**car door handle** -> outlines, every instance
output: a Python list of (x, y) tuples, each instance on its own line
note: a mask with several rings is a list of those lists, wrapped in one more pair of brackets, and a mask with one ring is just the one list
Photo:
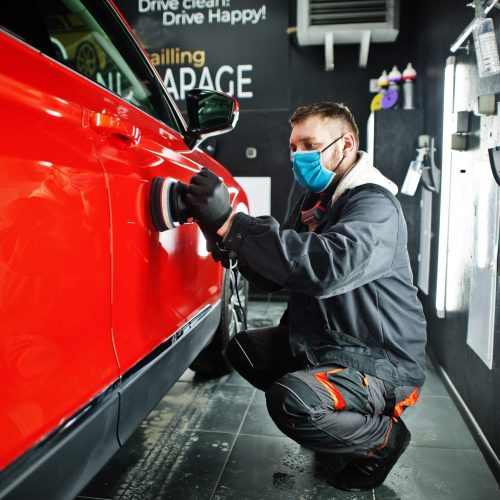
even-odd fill
[(94, 130), (100, 134), (110, 138), (115, 137), (119, 139), (128, 146), (132, 147), (138, 144), (141, 137), (141, 133), (139, 128), (133, 125), (126, 120), (115, 115), (99, 112), (91, 111), (89, 123)]

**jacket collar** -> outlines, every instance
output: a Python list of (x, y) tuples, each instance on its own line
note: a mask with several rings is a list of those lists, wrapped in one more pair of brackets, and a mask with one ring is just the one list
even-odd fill
[(331, 200), (332, 206), (344, 192), (364, 184), (377, 184), (391, 192), (395, 196), (398, 192), (398, 188), (396, 184), (383, 175), (378, 169), (374, 167), (368, 154), (363, 151), (358, 151), (358, 159), (354, 166), (343, 175), (339, 183), (334, 190)]

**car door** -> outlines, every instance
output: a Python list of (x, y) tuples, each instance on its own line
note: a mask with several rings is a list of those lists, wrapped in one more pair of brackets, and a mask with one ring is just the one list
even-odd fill
[[(112, 246), (112, 333), (121, 374), (125, 373), (185, 324), (207, 308), (211, 308), (220, 298), (221, 269), (207, 254), (204, 241), (197, 226), (188, 224), (161, 234), (155, 231), (151, 219), (149, 198), (152, 179), (157, 176), (168, 177), (187, 183), (200, 167), (184, 143), (181, 132), (185, 126), (182, 119), (169, 99), (143, 53), (107, 2), (95, 2), (75, 0), (50, 0), (51, 9), (46, 8), (47, 2), (40, 2), (41, 8), (46, 10), (46, 24), (52, 41), (59, 49), (59, 60), (87, 78), (75, 78), (74, 91), (84, 109), (83, 124), (94, 145), (95, 151), (104, 169), (109, 196)], [(83, 43), (87, 49), (87, 62), (77, 57), (78, 49)], [(53, 19), (62, 20), (52, 32)]]
[[(36, 31), (36, 16), (25, 17), (26, 25), (22, 26), (22, 13), (19, 6), (17, 14), (12, 5), (16, 24), (10, 24), (4, 8), (0, 14), (0, 25), (9, 25), (10, 33), (0, 28), (0, 381), (1, 407), (0, 416), (0, 470), (82, 412), (84, 407), (103, 393), (119, 376), (110, 330), (111, 283), (109, 206), (104, 171), (94, 155), (92, 143), (82, 125), (82, 109), (70, 89), (73, 76), (67, 68), (52, 62), (29, 44), (43, 45), (43, 34)], [(116, 397), (113, 403), (116, 422), (118, 406)]]

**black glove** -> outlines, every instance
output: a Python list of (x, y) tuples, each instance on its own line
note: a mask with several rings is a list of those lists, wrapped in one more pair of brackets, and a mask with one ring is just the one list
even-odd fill
[(186, 199), (186, 203), (193, 218), (198, 224), (204, 233), (216, 233), (219, 228), (224, 224), (229, 217), (232, 211), (229, 199), (229, 193), (223, 182), (213, 173), (205, 167), (191, 179), (187, 192)]

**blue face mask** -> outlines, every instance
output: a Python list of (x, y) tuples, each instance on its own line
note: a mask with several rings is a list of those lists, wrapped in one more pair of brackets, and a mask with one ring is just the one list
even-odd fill
[[(321, 154), (343, 137), (341, 136), (321, 150), (298, 152), (293, 153), (293, 170), (295, 178), (301, 186), (313, 192), (318, 193), (324, 191), (334, 178), (335, 173), (325, 168), (321, 162)], [(336, 170), (344, 158), (341, 159), (335, 170)]]

